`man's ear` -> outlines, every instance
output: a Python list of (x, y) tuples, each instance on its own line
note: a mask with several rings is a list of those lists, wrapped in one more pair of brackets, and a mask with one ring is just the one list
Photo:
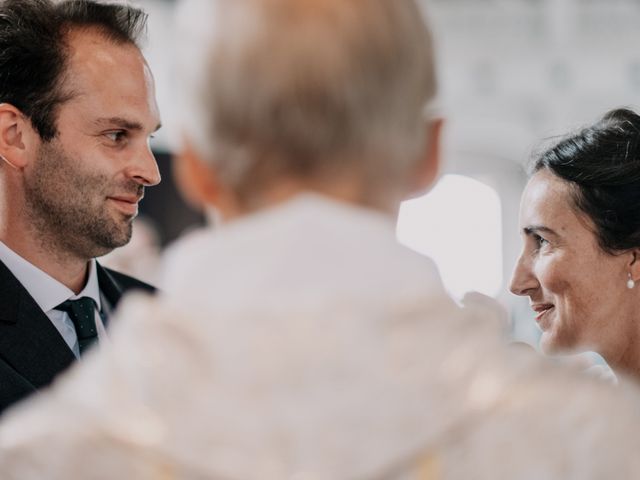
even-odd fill
[(411, 195), (423, 194), (437, 182), (440, 169), (441, 155), (441, 134), (444, 120), (440, 118), (430, 120), (426, 126), (426, 141), (425, 148), (416, 168), (411, 186)]
[(183, 149), (173, 162), (173, 171), (176, 182), (185, 200), (193, 207), (199, 210), (203, 210), (208, 205), (216, 206), (218, 202), (219, 192), (220, 189), (214, 169), (204, 162), (188, 140), (183, 141)]
[(29, 163), (30, 155), (30, 147), (35, 141), (37, 134), (33, 129), (28, 119), (23, 115), (21, 111), (11, 104), (5, 103), (0, 103), (0, 161), (2, 161), (15, 169), (22, 169)]

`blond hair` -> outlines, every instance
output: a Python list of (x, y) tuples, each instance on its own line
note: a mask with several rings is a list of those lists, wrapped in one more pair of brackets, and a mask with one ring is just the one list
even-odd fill
[(430, 34), (415, 0), (192, 0), (182, 17), (181, 87), (190, 97), (185, 102), (187, 132), (204, 158), (213, 163), (219, 178), (240, 196), (248, 196), (282, 177), (310, 178), (321, 177), (331, 182), (332, 176), (348, 173), (359, 177), (373, 196), (398, 188), (424, 147), (425, 137), (424, 107), (435, 94), (436, 86)]

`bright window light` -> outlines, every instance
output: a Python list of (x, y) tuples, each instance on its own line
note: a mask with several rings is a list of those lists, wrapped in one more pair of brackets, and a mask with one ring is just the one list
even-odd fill
[(499, 293), (502, 282), (502, 242), (501, 209), (499, 196), (492, 188), (472, 178), (456, 175), (445, 175), (432, 191), (421, 197), (404, 202), (400, 210), (397, 228), (397, 235), (400, 242), (412, 249), (434, 259), (440, 270), (445, 286), (454, 297), (460, 298), (468, 291), (477, 291), (494, 297)]

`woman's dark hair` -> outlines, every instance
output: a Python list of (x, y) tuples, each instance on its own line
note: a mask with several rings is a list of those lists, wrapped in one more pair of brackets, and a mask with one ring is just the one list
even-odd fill
[(147, 16), (142, 10), (123, 5), (107, 4), (89, 0), (67, 0), (60, 3), (49, 0), (0, 0), (0, 103), (10, 103), (27, 116), (43, 140), (48, 141), (56, 136), (56, 108), (71, 97), (71, 93), (65, 90), (62, 84), (67, 65), (68, 52), (66, 35), (70, 29), (95, 27), (102, 31), (110, 41), (135, 44), (145, 28)]
[(572, 199), (577, 209), (587, 215), (595, 226), (599, 244), (602, 249), (612, 254), (640, 246), (640, 116), (628, 109), (615, 109), (605, 114), (603, 118), (592, 126), (585, 128), (578, 133), (567, 137), (535, 159), (533, 165), (533, 173), (545, 168), (571, 185)]

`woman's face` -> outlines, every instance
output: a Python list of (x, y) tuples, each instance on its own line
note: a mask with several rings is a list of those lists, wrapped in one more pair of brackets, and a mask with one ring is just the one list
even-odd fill
[(586, 216), (576, 211), (571, 198), (569, 184), (544, 169), (537, 172), (530, 180), (523, 194), (520, 211), (520, 229), (524, 244), (513, 275), (510, 290), (517, 295), (528, 296), (539, 326), (542, 330), (541, 347), (545, 354), (584, 349), (593, 349), (606, 357), (624, 348), (625, 333), (633, 316), (632, 291), (626, 287), (632, 254), (610, 255), (599, 247), (593, 224)]

